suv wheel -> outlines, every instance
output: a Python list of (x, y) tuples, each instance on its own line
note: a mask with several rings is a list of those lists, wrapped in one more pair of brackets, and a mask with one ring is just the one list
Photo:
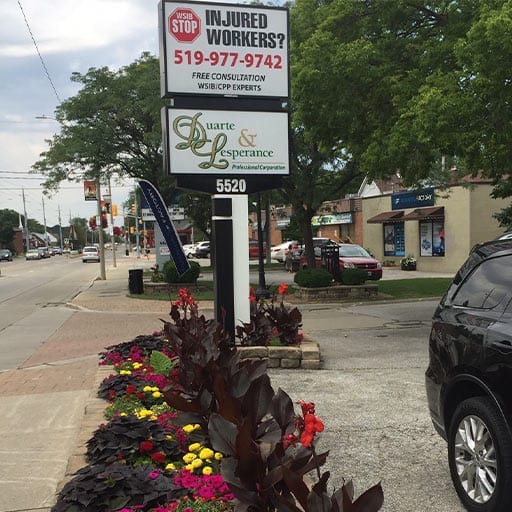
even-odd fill
[(469, 512), (503, 512), (512, 510), (512, 443), (507, 426), (499, 411), (489, 398), (475, 397), (463, 401), (457, 408), (453, 416), (449, 430), (448, 441), (448, 454), (451, 477), (460, 500)]

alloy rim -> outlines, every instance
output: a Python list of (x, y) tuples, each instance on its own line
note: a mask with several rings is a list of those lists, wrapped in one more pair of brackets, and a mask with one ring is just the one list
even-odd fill
[(470, 498), (477, 503), (485, 503), (490, 500), (496, 488), (497, 476), (497, 465), (495, 443), (485, 423), (478, 416), (470, 415), (462, 419), (459, 424), (455, 438), (455, 465), (462, 487)]

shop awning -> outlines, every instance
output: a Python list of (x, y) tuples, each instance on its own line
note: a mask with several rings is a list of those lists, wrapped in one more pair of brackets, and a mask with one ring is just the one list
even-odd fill
[(387, 212), (383, 212), (375, 216), (368, 219), (366, 223), (385, 223), (402, 222), (404, 218), (404, 211), (389, 211)]
[(444, 207), (429, 207), (425, 208), (418, 208), (407, 214), (402, 219), (406, 221), (411, 220), (418, 220), (439, 221), (444, 220)]

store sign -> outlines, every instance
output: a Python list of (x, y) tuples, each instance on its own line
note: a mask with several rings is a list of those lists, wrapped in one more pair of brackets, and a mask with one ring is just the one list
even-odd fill
[[(258, 112), (203, 110), (186, 110), (167, 108), (165, 112), (167, 117), (168, 149), (169, 173), (173, 175), (190, 174), (215, 175), (221, 177), (229, 177), (238, 178), (242, 175), (284, 176), (289, 174), (288, 132), (288, 114), (281, 112)], [(222, 193), (246, 193), (243, 182), (233, 182), (229, 180), (220, 184), (225, 189), (212, 191)]]
[(396, 193), (391, 195), (392, 210), (425, 207), (434, 205), (435, 197), (435, 188), (426, 188), (419, 190)]
[(244, 5), (185, 2), (162, 0), (159, 5), (160, 35), (160, 62), (162, 76), (162, 97), (169, 97), (176, 93), (200, 95), (226, 95), (287, 98), (289, 94), (288, 47), (289, 43), (288, 10), (284, 8), (262, 7)]
[(348, 224), (352, 223), (352, 214), (348, 212), (344, 213), (338, 213), (325, 215), (313, 216), (311, 223), (313, 226), (332, 225), (344, 224)]

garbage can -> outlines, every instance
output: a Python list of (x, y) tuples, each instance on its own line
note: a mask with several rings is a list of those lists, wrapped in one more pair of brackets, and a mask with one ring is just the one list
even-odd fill
[(125, 255), (128, 256), (129, 256), (129, 251), (127, 248), (125, 251)]
[(143, 281), (143, 269), (129, 269), (129, 290), (130, 294), (143, 294), (144, 290)]

